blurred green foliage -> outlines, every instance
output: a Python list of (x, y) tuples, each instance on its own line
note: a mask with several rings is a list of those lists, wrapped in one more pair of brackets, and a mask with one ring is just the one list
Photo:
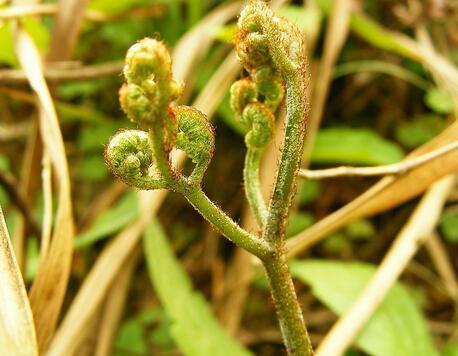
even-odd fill
[(105, 238), (118, 231), (137, 218), (139, 211), (139, 207), (137, 194), (133, 191), (130, 191), (121, 198), (117, 204), (110, 208), (105, 210), (98, 216), (89, 229), (75, 238), (74, 245), (75, 248), (81, 248), (89, 246), (99, 240)]
[(455, 206), (454, 208), (445, 209), (441, 217), (439, 224), (440, 230), (447, 241), (454, 243), (458, 243), (458, 211)]
[(151, 280), (158, 297), (171, 321), (171, 333), (175, 341), (186, 355), (252, 355), (249, 351), (240, 345), (225, 333), (214, 317), (210, 308), (201, 294), (195, 292), (188, 277), (176, 259), (168, 243), (167, 238), (157, 222), (153, 220), (149, 225), (144, 236), (145, 255), (147, 262)]
[[(391, 62), (391, 57), (378, 55), (377, 60), (361, 57), (362, 51), (354, 37), (350, 38), (334, 73), (335, 80), (354, 74), (377, 72), (405, 81), (415, 87), (423, 112), (406, 113), (405, 120), (395, 122), (384, 131), (371, 120), (365, 120), (362, 127), (354, 128), (352, 122), (324, 122), (325, 127), (318, 132), (312, 158), (313, 165), (380, 165), (398, 162), (406, 156), (400, 146), (410, 150), (424, 144), (440, 133), (448, 124), (447, 116), (453, 112), (453, 102), (450, 93), (434, 86), (424, 67), (415, 60), (415, 55), (379, 22), (359, 13), (353, 13), (350, 24), (352, 32), (376, 49), (389, 51), (406, 58)], [(148, 355), (152, 347), (169, 354), (175, 351), (177, 345), (187, 354), (249, 354), (246, 350), (227, 336), (216, 322), (206, 301), (192, 289), (191, 283), (173, 255), (162, 231), (156, 226), (152, 226), (145, 237), (146, 255), (151, 271), (152, 284), (164, 308), (146, 306), (133, 315), (127, 315), (117, 335), (115, 355)], [(119, 128), (127, 126), (117, 100), (117, 92), (121, 79), (121, 75), (110, 78), (66, 82), (55, 85), (56, 105), (65, 135), (74, 182), (91, 187), (97, 195), (101, 186), (111, 181), (102, 157), (104, 145)], [(131, 9), (157, 4), (164, 6), (164, 14), (155, 18), (121, 18), (101, 23), (84, 21), (75, 59), (87, 64), (119, 60), (134, 42), (146, 36), (161, 38), (171, 47), (210, 10), (224, 1), (184, 0), (90, 0), (90, 8), (109, 15), (123, 15)], [(414, 299), (404, 286), (398, 282), (358, 339), (357, 345), (370, 355), (436, 355), (430, 336)], [(330, 261), (297, 262), (292, 263), (292, 270), (298, 279), (311, 285), (313, 294), (338, 315), (350, 304), (374, 272), (373, 266), (360, 263), (341, 263)], [(138, 193), (129, 190), (109, 208), (103, 211), (88, 228), (76, 237), (75, 246), (86, 257), (98, 252), (97, 243), (115, 234), (139, 217)], [(326, 239), (319, 250), (329, 254), (351, 255), (353, 249), (376, 235), (378, 227), (372, 220), (357, 220)], [(218, 42), (197, 66), (195, 72), (195, 90), (189, 94), (194, 99), (218, 68), (233, 42), (236, 24), (230, 23), (214, 32)], [(288, 236), (296, 235), (316, 221), (313, 203), (320, 199), (323, 183), (308, 181), (302, 183), (298, 195), (299, 210), (290, 217)], [(278, 12), (295, 23), (308, 34), (318, 28), (323, 30), (324, 17), (329, 13), (332, 0), (317, 0), (318, 8), (306, 8), (295, 5), (284, 6)], [(49, 19), (25, 18), (21, 22), (45, 57), (49, 48), (51, 23)], [(169, 228), (174, 247), (179, 251), (186, 249), (203, 235), (198, 227), (174, 221)], [(17, 67), (11, 21), (0, 22), (0, 65)], [(455, 206), (444, 209), (438, 229), (447, 242), (458, 242), (458, 213)], [(25, 278), (27, 282), (33, 282), (39, 259), (39, 239), (28, 236), (26, 247)], [(240, 135), (244, 133), (239, 123), (235, 121), (226, 95), (214, 116), (218, 125), (227, 125)], [(10, 231), (14, 231), (18, 213), (4, 189), (0, 186), (0, 204), (10, 210), (6, 217)], [(12, 172), (9, 155), (3, 152), (0, 156), (0, 172), (18, 174), (19, 166)], [(43, 195), (39, 193), (33, 214), (40, 218), (43, 210)], [(452, 344), (443, 349), (443, 356), (458, 355), (458, 345)], [(366, 9), (375, 10), (378, 5), (372, 1), (363, 4)], [(458, 50), (451, 49), (451, 59), (458, 63)], [(362, 110), (356, 113), (366, 119), (372, 113)], [(267, 281), (263, 278), (257, 283), (267, 290)], [(317, 53), (312, 56), (312, 61), (320, 55), (321, 33)], [(356, 351), (347, 351), (348, 356)]]
[[(369, 354), (380, 356), (429, 356), (438, 355), (431, 338), (425, 321), (420, 311), (412, 299), (411, 295), (402, 284), (396, 282), (380, 306), (360, 333), (355, 343)], [(308, 260), (306, 261), (292, 261), (290, 265), (293, 275), (297, 278), (311, 286), (313, 294), (323, 303), (337, 314), (342, 315), (359, 295), (375, 273), (376, 267), (366, 263), (356, 262), (344, 262), (328, 260)]]
[(396, 139), (404, 146), (411, 149), (416, 148), (421, 145), (424, 144), (436, 136), (445, 129), (447, 125), (443, 118), (434, 114), (429, 114), (416, 117), (412, 121), (399, 123), (396, 127)]
[(381, 137), (375, 132), (369, 129), (342, 127), (323, 128), (318, 132), (314, 148), (311, 159), (313, 163), (351, 164), (356, 165), (381, 165), (394, 163), (400, 161), (404, 156), (403, 152), (398, 145)]

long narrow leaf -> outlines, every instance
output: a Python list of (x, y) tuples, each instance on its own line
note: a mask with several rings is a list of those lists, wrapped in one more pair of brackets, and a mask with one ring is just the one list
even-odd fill
[[(355, 343), (366, 352), (372, 355), (409, 356), (433, 356), (437, 354), (430, 335), (424, 318), (412, 297), (403, 285), (397, 282), (391, 289), (380, 306), (361, 332)], [(291, 261), (291, 273), (298, 279), (310, 285), (312, 292), (320, 301), (337, 314), (341, 315), (346, 311), (368, 283), (375, 272), (375, 267), (367, 263), (355, 262), (345, 262), (326, 260), (310, 260), (306, 261)]]
[[(140, 215), (136, 221), (121, 231), (103, 251), (98, 258), (77, 294), (53, 340), (47, 355), (55, 355), (70, 354), (78, 345), (84, 333), (85, 323), (90, 321), (102, 301), (105, 294), (125, 261), (133, 251), (145, 229), (146, 222), (156, 213), (163, 201), (167, 192), (163, 190), (140, 193), (141, 201)], [(174, 72), (176, 78), (183, 80), (187, 78), (191, 72), (192, 65), (205, 54), (212, 42), (212, 29), (216, 28), (239, 12), (240, 2), (233, 2), (215, 9), (202, 20), (187, 34), (180, 40), (173, 52)], [(201, 97), (199, 109), (210, 116), (215, 105), (220, 100), (214, 90), (205, 97)], [(223, 74), (216, 78), (219, 83), (230, 83)], [(184, 160), (184, 155), (180, 155), (174, 162), (182, 164)]]
[(204, 356), (229, 355), (233, 356), (244, 355), (250, 355), (250, 352), (238, 344), (228, 336), (217, 322), (204, 298), (193, 290), (189, 279), (179, 263), (175, 258), (164, 233), (156, 221), (152, 221), (149, 225), (144, 236), (144, 242), (145, 254), (152, 283), (159, 298), (166, 312), (172, 323), (171, 330), (175, 341), (185, 355), (199, 355)]
[[(385, 177), (351, 202), (327, 216), (301, 233), (288, 240), (287, 245), (289, 257), (294, 256), (322, 239), (329, 234), (353, 220), (374, 215), (386, 211), (407, 201), (417, 196), (423, 192), (435, 181), (458, 170), (458, 151), (452, 151), (447, 154), (432, 160), (402, 175)], [(416, 157), (456, 141), (458, 137), (458, 124), (454, 123), (432, 140), (410, 153), (407, 158)]]
[(72, 254), (72, 242), (74, 233), (70, 191), (70, 183), (65, 150), (54, 106), (47, 86), (43, 76), (42, 60), (38, 51), (28, 34), (19, 27), (16, 32), (16, 50), (19, 60), (32, 88), (37, 95), (40, 121), (40, 130), (43, 141), (49, 153), (58, 180), (59, 192), (58, 205), (52, 241), (48, 251), (43, 251), (44, 257), (39, 266), (36, 278), (30, 292), (30, 299), (36, 325), (39, 348), (44, 351), (54, 332), (65, 294), (70, 271)]
[(0, 353), (3, 355), (29, 356), (38, 355), (35, 332), (32, 315), (23, 280), (17, 264), (11, 244), (1, 208), (0, 209)]

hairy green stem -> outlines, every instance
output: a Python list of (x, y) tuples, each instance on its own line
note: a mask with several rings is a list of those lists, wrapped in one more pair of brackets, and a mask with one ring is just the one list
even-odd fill
[(263, 263), (269, 281), (271, 292), (279, 319), (280, 326), (287, 350), (289, 355), (308, 356), (313, 354), (308, 334), (305, 325), (300, 307), (298, 303), (292, 279), (286, 261), (285, 255), (281, 253), (279, 254), (274, 254), (271, 259), (264, 260)]
[(306, 84), (303, 78), (304, 74), (300, 72), (290, 76), (287, 82), (286, 101), (287, 99), (287, 112), (284, 142), (274, 189), (272, 197), (270, 201), (266, 226), (263, 236), (266, 241), (275, 246), (283, 246), (286, 226), (290, 205), (295, 192), (297, 176), (301, 160), (303, 146), (305, 137), (306, 121), (308, 114), (308, 109), (307, 100), (305, 96), (306, 88)]
[(254, 148), (248, 147), (245, 159), (244, 174), (245, 192), (250, 206), (260, 227), (264, 227), (267, 217), (267, 208), (261, 191), (259, 175), (259, 169), (262, 150), (258, 148)]
[(267, 243), (261, 239), (249, 233), (243, 229), (237, 224), (210, 200), (201, 189), (200, 187), (189, 187), (185, 189), (178, 187), (177, 190), (184, 195), (187, 199), (202, 216), (222, 234), (238, 246), (244, 249), (263, 260), (270, 254), (270, 249)]
[(286, 86), (286, 103), (287, 113), (285, 121), (285, 132), (279, 166), (275, 181), (273, 192), (269, 203), (266, 222), (263, 234), (263, 238), (272, 250), (271, 254), (263, 262), (269, 281), (274, 302), (288, 354), (309, 356), (313, 353), (290, 273), (287, 266), (284, 245), (285, 235), (290, 207), (295, 193), (297, 176), (300, 165), (306, 130), (306, 124), (308, 113), (308, 104), (307, 93), (308, 75), (306, 66), (305, 47), (299, 30), (281, 18), (275, 17), (274, 13), (261, 1), (253, 1), (242, 14), (239, 20), (240, 34), (238, 48), (239, 54), (248, 70), (256, 66), (267, 47), (274, 68), (281, 76)]
[(278, 253), (278, 257), (263, 262), (269, 279), (272, 295), (275, 303), (282, 332), (289, 355), (312, 355), (311, 343), (308, 336), (301, 311), (288, 268), (285, 262), (284, 246), (284, 237), (289, 210), (296, 186), (295, 185), (300, 164), (305, 136), (305, 128), (308, 111), (307, 100), (305, 96), (306, 84), (303, 74), (299, 69), (298, 74), (288, 76), (286, 93), (287, 109), (285, 135), (279, 169), (277, 175), (273, 194), (270, 201), (266, 226), (263, 236), (265, 241)]
[(161, 121), (157, 119), (157, 121), (153, 123), (153, 128), (149, 130), (149, 136), (151, 148), (156, 168), (166, 182), (170, 183), (175, 180), (175, 178), (171, 170), (169, 159), (169, 152), (167, 152), (163, 139), (165, 132), (164, 127)]
[(149, 130), (150, 143), (156, 166), (158, 171), (167, 183), (169, 188), (184, 195), (199, 213), (223, 235), (240, 247), (250, 252), (262, 260), (269, 254), (270, 249), (267, 243), (261, 239), (255, 236), (250, 234), (239, 226), (209, 199), (204, 193), (200, 187), (189, 183), (184, 179), (180, 179), (174, 175), (169, 164), (168, 154), (163, 139), (165, 130), (161, 122), (155, 122), (152, 129)]

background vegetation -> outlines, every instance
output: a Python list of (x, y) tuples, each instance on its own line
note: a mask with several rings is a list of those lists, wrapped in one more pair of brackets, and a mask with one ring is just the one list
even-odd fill
[[(204, 181), (204, 191), (247, 230), (257, 231), (245, 202), (241, 181), (245, 150), (241, 131), (229, 107), (228, 88), (242, 73), (233, 53), (234, 22), (243, 2), (208, 0), (117, 0), (22, 2), (0, 0), (0, 200), (12, 244), (8, 246), (6, 230), (2, 229), (0, 297), (13, 303), (0, 305), (0, 344), (33, 356), (36, 338), (39, 351), (55, 355), (236, 355), (240, 354), (279, 355), (284, 349), (266, 282), (254, 258), (222, 239), (215, 239), (216, 234), (180, 196), (159, 191), (138, 193), (112, 178), (103, 162), (103, 149), (110, 136), (127, 124), (117, 98), (125, 50), (146, 35), (164, 40), (172, 51), (175, 76), (187, 82), (182, 102), (191, 103), (210, 117), (216, 130), (216, 152)], [(272, 1), (272, 6), (302, 29), (308, 46), (311, 74), (310, 94), (312, 109), (302, 167), (316, 169), (345, 165), (358, 166), (388, 165), (445, 147), (445, 151), (401, 174), (386, 177), (348, 176), (301, 181), (288, 229), (291, 267), (305, 319), (315, 347), (321, 343), (350, 355), (458, 355), (458, 244), (458, 193), (455, 176), (458, 169), (458, 124), (458, 6), (453, 0), (401, 1), (308, 0), (303, 2)], [(277, 140), (265, 157), (261, 171), (263, 188), (268, 197), (276, 167), (280, 129)], [(17, 336), (11, 318), (29, 327), (19, 327)], [(22, 273), (29, 298), (25, 296), (18, 272)], [(17, 266), (7, 253), (14, 248)], [(337, 328), (332, 326), (350, 309)], [(28, 307), (29, 300), (35, 328)]]

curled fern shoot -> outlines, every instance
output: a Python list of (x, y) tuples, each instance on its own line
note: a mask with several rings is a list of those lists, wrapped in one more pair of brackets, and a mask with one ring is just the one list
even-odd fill
[[(247, 149), (244, 173), (246, 196), (259, 224), (259, 234), (252, 234), (243, 229), (206, 196), (201, 187), (203, 178), (212, 158), (215, 144), (214, 131), (206, 116), (195, 108), (177, 105), (173, 103), (181, 94), (183, 85), (173, 78), (171, 57), (164, 43), (154, 39), (146, 38), (133, 45), (127, 52), (124, 73), (126, 82), (119, 91), (120, 104), (129, 119), (138, 126), (139, 130), (122, 130), (112, 137), (106, 148), (105, 161), (112, 173), (125, 183), (139, 189), (153, 189), (166, 188), (183, 195), (190, 203), (215, 229), (234, 243), (259, 258), (263, 263), (270, 285), (287, 351), (292, 355), (312, 355), (310, 343), (287, 264), (283, 246), (286, 224), (295, 187), (305, 135), (305, 127), (308, 110), (306, 91), (308, 78), (304, 43), (298, 29), (282, 18), (278, 17), (262, 1), (251, 1), (239, 17), (236, 47), (238, 58), (249, 74), (232, 85), (230, 102), (235, 116), (245, 129), (245, 142)], [(261, 193), (259, 181), (259, 167), (263, 152), (272, 139), (275, 125), (275, 112), (284, 100), (286, 104), (285, 138), (272, 196), (267, 206)], [(182, 150), (194, 165), (190, 174), (186, 175), (172, 164), (171, 153), (175, 150)]]
[[(238, 23), (236, 46), (238, 58), (249, 74), (249, 78), (256, 86), (257, 97), (236, 95), (245, 91), (238, 90), (238, 83), (231, 92), (234, 113), (248, 126), (245, 140), (247, 147), (247, 157), (245, 161), (245, 184), (248, 200), (262, 228), (262, 236), (274, 252), (269, 260), (263, 262), (269, 281), (281, 328), (288, 352), (293, 355), (312, 355), (311, 343), (308, 336), (284, 254), (284, 241), (290, 206), (296, 189), (296, 181), (302, 154), (306, 131), (306, 124), (309, 108), (306, 89), (308, 84), (307, 62), (305, 54), (305, 45), (300, 31), (286, 20), (276, 16), (266, 4), (260, 1), (252, 1), (241, 13)], [(286, 114), (283, 146), (273, 191), (267, 208), (263, 206), (264, 201), (259, 190), (259, 152), (252, 152), (263, 148), (256, 143), (266, 144), (266, 136), (256, 134), (265, 131), (268, 125), (259, 125), (270, 120), (259, 121), (259, 115), (266, 117), (266, 109), (270, 110), (271, 116), (286, 95)], [(240, 116), (240, 105), (246, 105), (243, 112), (248, 108), (255, 108)]]

